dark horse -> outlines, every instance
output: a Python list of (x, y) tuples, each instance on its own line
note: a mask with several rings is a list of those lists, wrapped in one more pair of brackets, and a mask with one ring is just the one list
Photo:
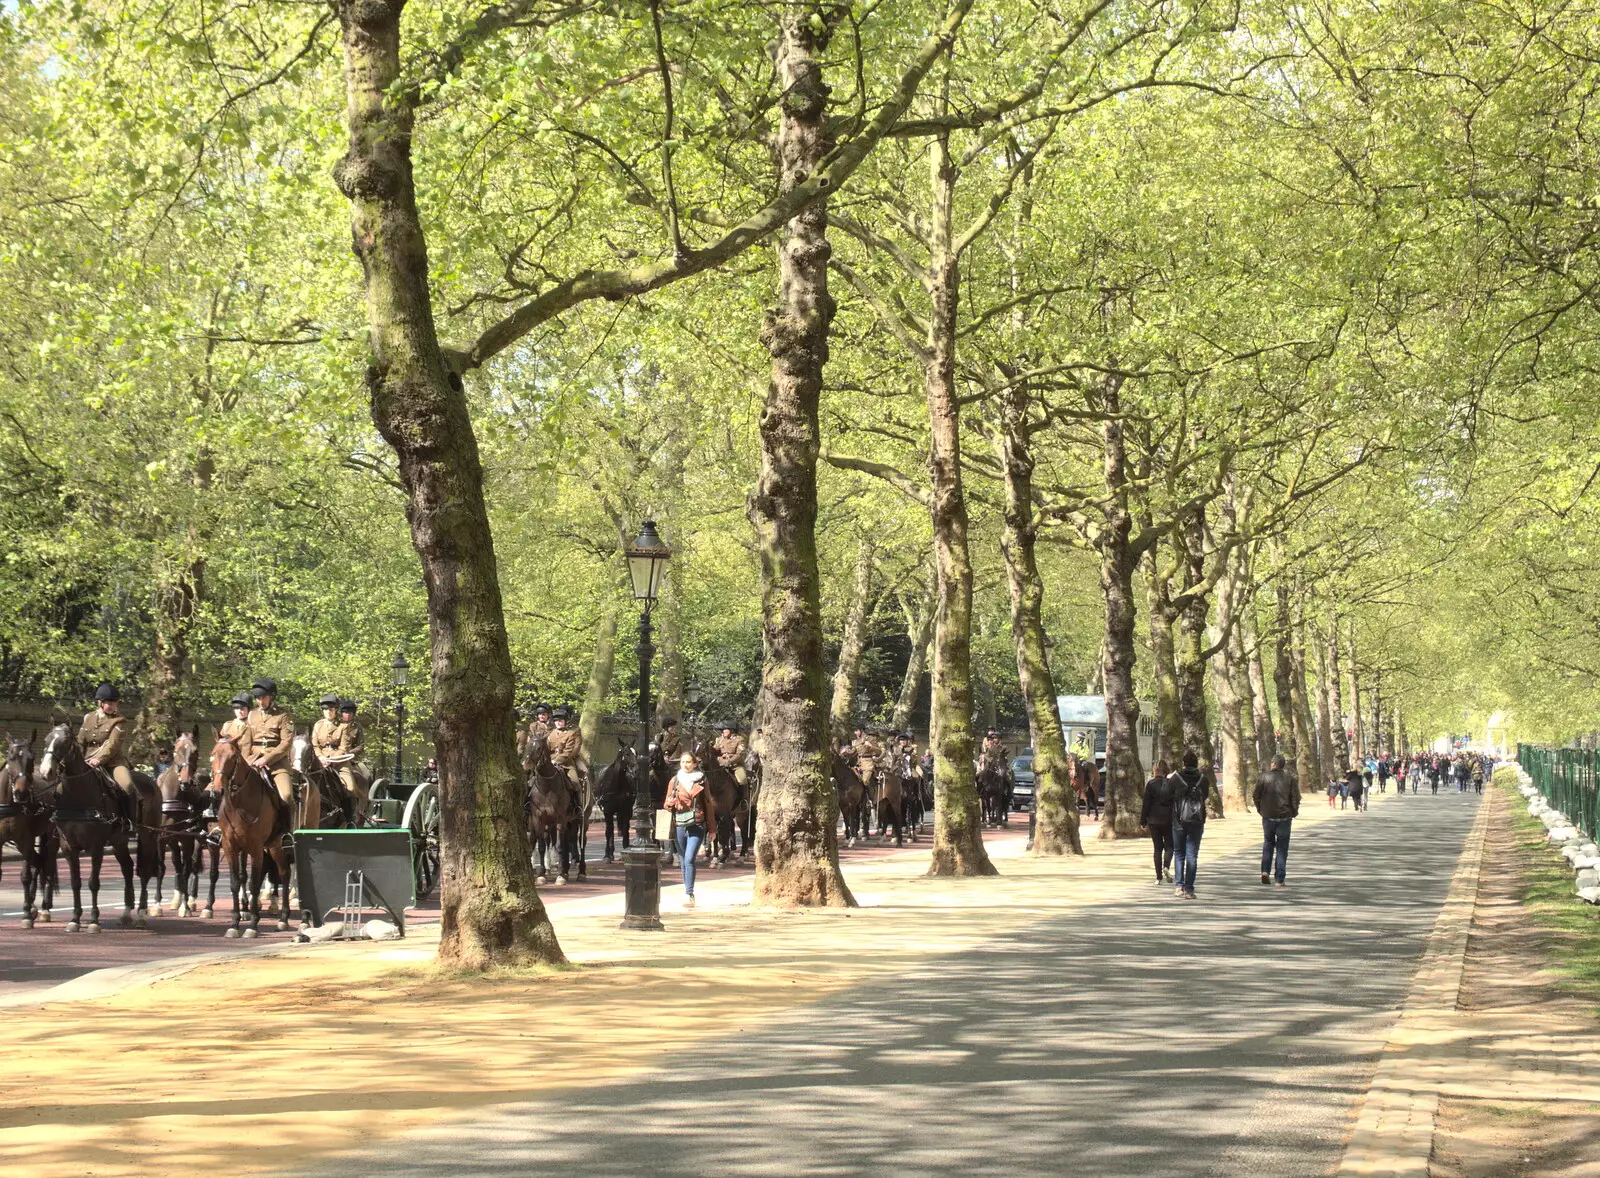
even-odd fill
[[(208, 846), (205, 820), (206, 800), (197, 782), (198, 741), (196, 733), (186, 731), (174, 740), (172, 762), (156, 781), (161, 797), (161, 855), (170, 855), (175, 875), (175, 913), (180, 916), (190, 915), (196, 907), (202, 846)], [(212, 881), (216, 878), (217, 851), (212, 847)]]
[[(120, 789), (107, 773), (88, 764), (68, 725), (60, 723), (49, 733), (39, 765), (39, 776), (54, 787), (54, 822), (68, 864), (73, 894), (74, 914), (65, 931), (76, 932), (83, 926), (81, 854), (90, 854), (90, 918), (86, 927), (88, 932), (100, 932), (98, 897), (103, 857), (108, 844), (123, 872), (125, 897), (122, 925), (133, 925), (133, 862), (128, 850), (128, 807)], [(147, 924), (141, 911), (139, 925)]]
[(559, 871), (555, 883), (565, 885), (568, 880), (574, 844), (573, 818), (574, 810), (573, 794), (567, 774), (552, 763), (544, 737), (536, 737), (527, 741), (524, 751), (523, 767), (529, 774), (527, 782), (527, 809), (528, 831), (535, 847), (536, 877), (540, 883), (547, 881), (549, 852), (554, 842), (559, 849)]
[[(16, 845), (23, 861), (21, 875), (24, 897), (22, 928), (32, 928), (35, 920), (49, 922), (55, 882), (56, 838), (50, 816), (40, 803), (31, 739), (8, 736), (5, 764), (0, 767), (0, 846), (9, 841)], [(42, 909), (35, 904), (40, 882), (44, 885)]]
[(891, 758), (886, 758), (877, 768), (876, 775), (878, 779), (875, 790), (877, 800), (878, 836), (881, 840), (890, 825), (894, 828), (896, 846), (904, 846), (903, 809), (905, 791), (903, 777)]
[(610, 863), (615, 861), (615, 841), (619, 832), (623, 850), (630, 847), (630, 826), (635, 800), (635, 769), (638, 759), (631, 746), (623, 745), (616, 759), (602, 770), (596, 778), (594, 787), (595, 797), (604, 816), (605, 828), (605, 846), (604, 861)]
[(1008, 821), (1008, 803), (1009, 793), (1006, 766), (1003, 758), (994, 753), (986, 753), (982, 756), (977, 773), (977, 788), (982, 805), (983, 822), (995, 825), (1006, 825)]
[(214, 746), (210, 762), (213, 778), (221, 793), (218, 818), (223, 854), (229, 865), (233, 910), (231, 923), (224, 936), (239, 938), (243, 906), (250, 906), (250, 922), (241, 935), (246, 938), (258, 937), (261, 914), (261, 891), (270, 858), (277, 871), (276, 885), (281, 899), (278, 930), (288, 929), (290, 867), (283, 840), (290, 826), (290, 816), (275, 787), (265, 773), (249, 765), (232, 737), (221, 735)]
[(854, 846), (857, 839), (868, 833), (871, 820), (870, 800), (867, 789), (853, 767), (836, 753), (832, 759), (832, 778), (839, 797), (839, 805), (845, 833), (849, 846)]
[(1078, 798), (1083, 801), (1088, 816), (1098, 818), (1100, 810), (1100, 790), (1101, 780), (1099, 768), (1093, 759), (1081, 758), (1074, 753), (1068, 756), (1068, 772)]
[(911, 840), (915, 842), (925, 818), (924, 783), (920, 765), (908, 757), (903, 760), (902, 777), (902, 820), (909, 833)]

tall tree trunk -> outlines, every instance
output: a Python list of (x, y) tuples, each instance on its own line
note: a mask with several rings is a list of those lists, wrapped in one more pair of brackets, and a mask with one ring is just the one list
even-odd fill
[(686, 681), (682, 648), (682, 601), (681, 592), (687, 555), (680, 544), (663, 578), (659, 600), (652, 610), (652, 619), (655, 623), (654, 636), (657, 647), (655, 660), (658, 676), (654, 721), (656, 732), (661, 729), (666, 719), (682, 719)]
[(927, 589), (915, 612), (907, 616), (907, 631), (910, 644), (910, 653), (906, 670), (891, 720), (891, 726), (896, 730), (908, 730), (915, 707), (922, 677), (926, 670), (928, 653), (933, 634), (937, 601), (937, 587), (935, 578), (930, 576)]
[(1131, 546), (1132, 515), (1130, 509), (1124, 427), (1120, 412), (1120, 378), (1107, 378), (1102, 389), (1105, 420), (1102, 427), (1103, 467), (1107, 495), (1104, 528), (1099, 538), (1101, 587), (1105, 606), (1105, 630), (1101, 665), (1108, 722), (1106, 756), (1105, 807), (1100, 829), (1100, 838), (1134, 837), (1140, 832), (1143, 774), (1137, 747), (1137, 724), (1140, 706), (1134, 688), (1136, 610), (1133, 585), (1135, 562)]
[(1262, 641), (1257, 622), (1256, 600), (1253, 596), (1247, 607), (1243, 620), (1245, 624), (1244, 638), (1247, 645), (1247, 669), (1252, 693), (1253, 723), (1256, 735), (1257, 762), (1261, 765), (1269, 765), (1278, 751), (1262, 659)]
[(1310, 632), (1311, 639), (1316, 643), (1317, 663), (1315, 693), (1319, 759), (1322, 769), (1322, 780), (1326, 781), (1335, 773), (1337, 761), (1332, 732), (1332, 710), (1326, 653), (1327, 648), (1313, 628)]
[(602, 613), (598, 623), (590, 674), (586, 688), (579, 720), (584, 755), (592, 761), (606, 702), (610, 693), (614, 669), (619, 625), (619, 609), (614, 603), (607, 606)]
[(1362, 710), (1361, 688), (1356, 645), (1354, 619), (1349, 621), (1347, 650), (1351, 681), (1351, 699), (1350, 706), (1353, 719), (1354, 745), (1352, 752), (1352, 760), (1364, 759), (1367, 753), (1367, 746), (1365, 726)]
[(175, 573), (161, 580), (157, 587), (153, 646), (144, 695), (132, 727), (136, 751), (142, 756), (175, 738), (180, 726), (190, 659), (189, 639), (198, 608), (203, 598), (205, 562), (197, 558), (182, 564)]
[(1174, 540), (1183, 556), (1190, 587), (1183, 596), (1179, 612), (1179, 634), (1176, 653), (1179, 707), (1182, 723), (1184, 751), (1196, 753), (1202, 768), (1212, 768), (1214, 762), (1205, 689), (1206, 667), (1206, 629), (1209, 611), (1209, 595), (1203, 587), (1206, 571), (1203, 544), (1203, 521), (1194, 515), (1174, 528)]
[(1011, 626), (1022, 694), (1028, 714), (1036, 785), (1034, 855), (1082, 854), (1075, 792), (1067, 774), (1066, 746), (1052, 676), (1048, 665), (1042, 617), (1044, 589), (1036, 558), (1037, 531), (1032, 481), (1034, 468), (1028, 417), (1030, 397), (1026, 385), (1018, 383), (1002, 403), (1003, 430), (997, 435), (998, 458), (1004, 474), (1006, 498), (1001, 546), (1006, 566), (1011, 608)]
[(1208, 635), (1209, 646), (1215, 651), (1210, 660), (1211, 680), (1218, 707), (1218, 720), (1222, 749), (1222, 770), (1217, 779), (1225, 810), (1244, 811), (1254, 775), (1250, 767), (1254, 752), (1246, 753), (1246, 727), (1248, 719), (1248, 693), (1238, 690), (1243, 677), (1233, 657), (1234, 638), (1239, 628), (1236, 613), (1242, 594), (1238, 583), (1242, 562), (1234, 555), (1228, 558), (1228, 572), (1218, 585), (1216, 593), (1218, 605), (1215, 625)]
[(514, 746), (514, 681), (478, 450), (461, 380), (446, 369), (432, 313), (426, 244), (416, 201), (410, 154), (414, 116), (411, 91), (401, 80), (400, 23), (404, 0), (340, 0), (350, 147), (335, 169), (335, 181), (353, 205), (353, 245), (364, 271), (372, 355), (367, 377), (375, 425), (396, 453), (413, 542), (422, 566), (429, 608), (432, 701), (441, 774), (441, 959), (461, 969), (564, 960), (534, 885), (523, 815), (522, 787)]
[(935, 788), (934, 842), (930, 875), (956, 876), (998, 874), (983, 845), (979, 802), (975, 784), (971, 658), (973, 575), (968, 543), (968, 518), (962, 478), (960, 439), (960, 409), (955, 386), (956, 332), (958, 318), (959, 266), (952, 235), (955, 171), (947, 135), (936, 135), (929, 143), (931, 178), (931, 244), (928, 280), (930, 303), (924, 385), (930, 424), (930, 511), (938, 591), (932, 683), (932, 717)]
[[(1258, 757), (1258, 743), (1254, 719), (1256, 707), (1246, 651), (1244, 617), (1240, 615), (1236, 620), (1228, 639), (1228, 645), (1222, 655), (1235, 695), (1239, 701), (1240, 731), (1240, 777), (1242, 781), (1242, 800), (1250, 797), (1250, 793), (1262, 767)], [(1236, 599), (1235, 610), (1248, 611), (1253, 595), (1253, 588)]]
[(1179, 711), (1175, 645), (1173, 633), (1174, 612), (1171, 607), (1169, 586), (1159, 570), (1159, 545), (1152, 545), (1145, 562), (1149, 627), (1156, 710), (1155, 759), (1166, 763), (1171, 771), (1179, 767), (1183, 742), (1181, 717)]
[(1381, 755), (1384, 750), (1381, 678), (1381, 671), (1374, 671), (1373, 675), (1371, 740), (1370, 753), (1375, 756)]
[(1293, 666), (1291, 651), (1291, 618), (1288, 587), (1280, 582), (1274, 586), (1275, 603), (1274, 628), (1275, 646), (1274, 679), (1279, 727), (1277, 735), (1281, 753), (1296, 764), (1296, 772), (1300, 774), (1302, 791), (1313, 787), (1304, 775), (1301, 751), (1296, 741), (1295, 724), (1295, 711), (1292, 688)]
[(1297, 590), (1291, 597), (1289, 643), (1291, 673), (1290, 682), (1297, 767), (1303, 790), (1317, 788), (1322, 784), (1321, 765), (1316, 750), (1316, 737), (1307, 690), (1307, 675), (1301, 633), (1302, 610)]
[(1331, 617), (1330, 627), (1331, 639), (1326, 643), (1328, 670), (1328, 679), (1335, 771), (1336, 775), (1342, 775), (1351, 763), (1351, 748), (1344, 717), (1340, 652), (1340, 623), (1337, 614)]
[[(816, 465), (820, 446), (818, 408), (835, 304), (828, 289), (827, 209), (820, 200), (791, 220), (779, 250), (779, 304), (768, 313), (761, 337), (772, 358), (772, 376), (760, 424), (762, 467), (747, 509), (761, 554), (765, 653), (760, 710), (763, 723), (763, 787), (756, 839), (754, 900), (757, 904), (855, 906), (839, 866), (837, 843), (838, 804), (830, 773), (820, 599), (816, 550)], [(834, 27), (808, 3), (791, 3), (782, 12), (775, 60), (782, 99), (776, 151), (780, 188), (787, 192), (806, 180), (832, 146), (828, 120), (830, 90), (823, 79), (821, 58)]]
[(833, 737), (843, 743), (852, 732), (853, 700), (872, 602), (873, 577), (876, 561), (876, 549), (870, 538), (863, 534), (858, 540), (851, 599), (847, 608), (837, 667), (832, 683), (830, 722)]

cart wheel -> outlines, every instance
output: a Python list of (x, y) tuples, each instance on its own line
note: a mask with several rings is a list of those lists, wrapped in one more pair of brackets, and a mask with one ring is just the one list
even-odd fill
[(411, 833), (416, 898), (420, 901), (432, 892), (438, 881), (440, 866), (439, 834), (440, 826), (440, 815), (437, 783), (423, 782), (415, 788), (408, 799), (401, 824)]

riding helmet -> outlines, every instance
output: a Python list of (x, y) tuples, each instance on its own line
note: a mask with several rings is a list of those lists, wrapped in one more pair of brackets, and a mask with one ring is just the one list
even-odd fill
[(339, 701), (339, 710), (342, 712), (354, 713), (358, 710), (355, 700), (344, 698)]
[(670, 729), (676, 727), (678, 724), (678, 719), (671, 717), (667, 717), (662, 722), (662, 729)]
[(552, 710), (549, 704), (541, 703), (535, 706), (533, 713), (535, 717), (541, 714), (550, 714)]
[(269, 677), (263, 677), (256, 680), (252, 685), (251, 694), (255, 696), (268, 695), (275, 697), (277, 693), (276, 681)]
[(337, 708), (339, 705), (339, 697), (334, 694), (325, 694), (319, 701), (319, 707), (328, 708)]
[(102, 684), (96, 689), (95, 698), (96, 702), (118, 701), (120, 697), (116, 686), (108, 682)]
[(241, 691), (235, 694), (230, 701), (230, 706), (242, 706), (248, 708), (251, 703), (251, 697), (249, 693)]
[(570, 719), (571, 715), (570, 710), (564, 706), (555, 708), (551, 714), (552, 719)]

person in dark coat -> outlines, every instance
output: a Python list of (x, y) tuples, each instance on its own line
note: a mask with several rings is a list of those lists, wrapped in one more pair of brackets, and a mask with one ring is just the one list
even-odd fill
[(1253, 792), (1253, 803), (1262, 820), (1263, 834), (1260, 880), (1264, 886), (1275, 876), (1277, 886), (1285, 887), (1286, 865), (1292, 819), (1298, 815), (1301, 800), (1299, 784), (1294, 774), (1286, 769), (1284, 756), (1275, 755), (1268, 771), (1260, 775)]
[(1214, 783), (1209, 771), (1200, 769), (1196, 752), (1186, 751), (1183, 757), (1183, 767), (1169, 779), (1173, 787), (1173, 825), (1174, 863), (1177, 869), (1176, 894), (1191, 900), (1196, 898), (1195, 885), (1199, 844), (1204, 831), (1207, 815), (1207, 802)]
[(1173, 786), (1166, 761), (1157, 760), (1152, 777), (1145, 785), (1140, 823), (1147, 828), (1152, 839), (1155, 878), (1158, 884), (1170, 882), (1173, 853)]

